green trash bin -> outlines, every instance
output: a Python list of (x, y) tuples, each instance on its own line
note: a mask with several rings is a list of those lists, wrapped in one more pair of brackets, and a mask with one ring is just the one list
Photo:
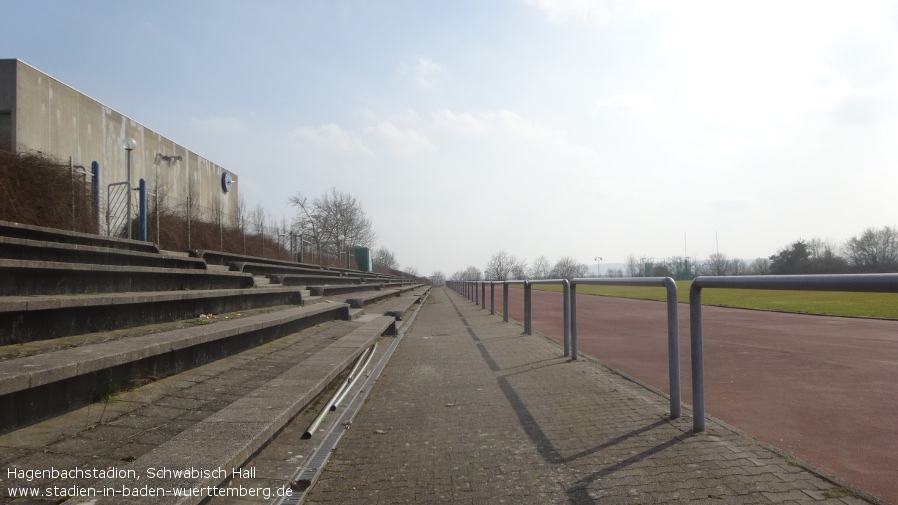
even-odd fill
[(366, 247), (356, 246), (354, 250), (356, 260), (357, 264), (359, 270), (363, 272), (372, 272), (373, 270), (370, 249)]

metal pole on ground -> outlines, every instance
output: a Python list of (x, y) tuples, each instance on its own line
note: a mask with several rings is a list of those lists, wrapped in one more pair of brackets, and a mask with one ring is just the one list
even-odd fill
[(508, 282), (503, 282), (503, 321), (508, 323), (509, 319), (508, 309), (509, 305), (509, 286)]
[(676, 282), (671, 278), (667, 277), (664, 281), (667, 292), (668, 332), (668, 351), (670, 402), (670, 411), (671, 418), (677, 418), (681, 417), (681, 397), (679, 355), (678, 299)]
[(495, 283), (491, 281), (490, 284), (490, 315), (494, 315), (495, 313)]
[(703, 376), (702, 324), (701, 319), (701, 295), (702, 289), (694, 281), (690, 289), (690, 334), (692, 381), (693, 409), (693, 429), (697, 432), (705, 431), (705, 414)]
[(564, 350), (564, 356), (570, 356), (570, 350), (571, 329), (570, 320), (570, 288), (571, 286), (569, 280), (565, 279), (563, 281), (563, 308), (564, 328), (563, 332), (564, 336), (563, 340)]
[(578, 346), (577, 348), (578, 341), (577, 330), (576, 307), (576, 283), (571, 283), (570, 288), (570, 319), (571, 331), (570, 344), (571, 360), (578, 360)]
[(532, 286), (529, 281), (525, 281), (524, 284), (525, 293), (524, 308), (525, 313), (524, 332), (529, 335), (532, 335)]

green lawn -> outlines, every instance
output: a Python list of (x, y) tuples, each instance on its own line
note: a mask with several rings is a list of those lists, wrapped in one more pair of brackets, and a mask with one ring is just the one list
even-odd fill
[[(864, 293), (766, 290), (724, 289), (704, 288), (702, 292), (702, 303), (706, 305), (762, 309), (791, 312), (833, 315), (874, 317), (898, 319), (898, 293)], [(587, 294), (651, 300), (664, 300), (666, 296), (665, 288), (614, 286), (578, 285), (577, 290), (578, 294)], [(681, 303), (688, 303), (691, 281), (678, 281), (678, 298)], [(561, 291), (561, 285), (534, 285), (534, 288), (550, 291)]]

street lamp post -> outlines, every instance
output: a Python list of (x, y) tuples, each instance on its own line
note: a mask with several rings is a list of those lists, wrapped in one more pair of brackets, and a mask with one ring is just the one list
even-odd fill
[(595, 257), (595, 259), (597, 262), (597, 277), (601, 277), (600, 272), (600, 261), (604, 258), (600, 257)]
[(132, 238), (131, 231), (132, 204), (131, 195), (132, 188), (131, 187), (131, 152), (136, 146), (136, 140), (128, 136), (123, 142), (123, 146), (127, 153), (127, 203), (127, 219), (126, 224), (128, 232), (127, 231), (127, 236), (130, 240)]

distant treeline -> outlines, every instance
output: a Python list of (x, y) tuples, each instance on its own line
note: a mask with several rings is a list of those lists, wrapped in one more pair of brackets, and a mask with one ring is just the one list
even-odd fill
[(703, 262), (690, 262), (689, 258), (676, 257), (649, 264), (637, 260), (631, 254), (626, 270), (610, 271), (610, 276), (668, 276), (680, 279), (690, 279), (698, 275), (762, 275), (876, 273), (898, 272), (898, 229), (888, 226), (881, 228), (869, 228), (840, 245), (817, 238), (806, 240), (800, 239), (780, 249), (774, 255), (749, 261), (728, 257), (723, 253), (715, 253)]

